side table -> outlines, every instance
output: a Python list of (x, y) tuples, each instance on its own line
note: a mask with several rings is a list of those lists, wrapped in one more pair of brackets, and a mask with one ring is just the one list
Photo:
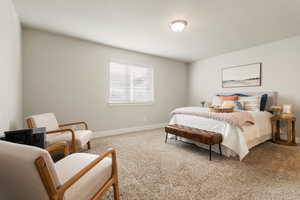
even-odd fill
[[(277, 115), (271, 118), (272, 126), (272, 141), (275, 143), (284, 145), (295, 146), (297, 145), (296, 140), (296, 136), (295, 138), (296, 133), (295, 128), (296, 117), (294, 115), (288, 114), (280, 114), (282, 115)], [(287, 129), (285, 133), (287, 134), (287, 140), (284, 140), (280, 138), (280, 131), (281, 127), (280, 122), (282, 121), (286, 121), (287, 123)]]
[(0, 139), (3, 140), (10, 142), (28, 145), (35, 146), (42, 148), (45, 148), (45, 139), (46, 129), (44, 128), (33, 128), (31, 129), (24, 129), (20, 130), (8, 131), (4, 132), (4, 136), (2, 135)]

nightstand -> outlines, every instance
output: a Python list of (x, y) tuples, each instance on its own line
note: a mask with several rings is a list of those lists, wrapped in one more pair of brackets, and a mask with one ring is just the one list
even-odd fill
[[(275, 143), (284, 145), (295, 146), (297, 145), (295, 135), (295, 124), (296, 118), (294, 115), (288, 114), (280, 114), (282, 115), (277, 115), (271, 118), (272, 126), (272, 141)], [(280, 137), (280, 132), (281, 126), (280, 128), (281, 121), (286, 121), (287, 123), (287, 128), (286, 132), (287, 136), (287, 140), (282, 140)]]

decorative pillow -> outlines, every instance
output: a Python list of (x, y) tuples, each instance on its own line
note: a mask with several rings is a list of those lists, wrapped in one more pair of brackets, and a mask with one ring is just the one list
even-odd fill
[(261, 97), (262, 96), (251, 96), (249, 97), (240, 97), (239, 101), (244, 103), (244, 110), (251, 111), (260, 111)]
[(221, 103), (222, 105), (224, 101), (235, 101), (239, 99), (239, 97), (237, 96), (219, 96)]
[(265, 111), (267, 103), (268, 98), (268, 94), (263, 94), (261, 97), (260, 107), (260, 111)]
[(221, 102), (219, 96), (214, 96), (212, 100), (212, 106), (221, 106)]
[(222, 106), (225, 107), (233, 107), (235, 111), (236, 110), (243, 110), (243, 107), (242, 102), (238, 101), (224, 100)]
[(245, 97), (249, 97), (249, 95), (244, 94), (240, 93), (236, 93), (231, 95), (234, 96)]
[(238, 110), (244, 110), (244, 103), (240, 101), (234, 101), (235, 105), (235, 106), (237, 109)]
[(235, 107), (235, 101), (228, 100), (224, 100), (226, 101), (223, 101), (222, 106), (223, 107), (227, 108), (230, 107)]
[(235, 93), (233, 94), (226, 95), (224, 94), (218, 94), (215, 96), (233, 96), (246, 97), (251, 96), (249, 95), (248, 95), (240, 93)]

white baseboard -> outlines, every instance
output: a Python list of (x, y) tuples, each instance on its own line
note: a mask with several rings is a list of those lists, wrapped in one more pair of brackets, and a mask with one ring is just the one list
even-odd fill
[[(110, 130), (102, 131), (95, 131), (93, 135), (95, 135), (92, 137), (96, 138), (109, 136), (125, 134), (127, 133), (140, 131), (161, 128), (165, 127), (168, 123), (159, 123), (161, 124), (145, 125), (147, 126), (134, 127), (119, 129)], [(300, 144), (300, 137), (296, 137), (296, 143)]]
[(94, 138), (96, 138), (108, 136), (119, 135), (127, 133), (140, 131), (161, 128), (165, 127), (168, 124), (166, 123), (159, 123), (161, 124), (145, 125), (147, 126), (134, 127), (119, 129), (110, 130), (102, 131), (95, 131), (94, 134)]

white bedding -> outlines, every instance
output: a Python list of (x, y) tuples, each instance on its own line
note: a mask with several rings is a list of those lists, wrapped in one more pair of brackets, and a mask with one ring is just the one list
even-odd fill
[[(241, 161), (249, 152), (249, 149), (271, 138), (271, 125), (270, 118), (273, 116), (268, 112), (253, 112), (249, 111), (255, 119), (255, 125), (243, 126), (243, 132), (238, 128), (231, 125), (223, 121), (219, 121), (212, 119), (205, 118), (197, 116), (179, 114), (173, 115), (169, 123), (170, 124), (177, 124), (209, 131), (220, 133), (223, 135), (223, 140), (222, 144), (225, 148), (223, 152), (225, 156), (234, 156), (238, 155)], [(188, 141), (196, 144), (200, 146), (204, 145), (190, 140), (189, 140)], [(212, 148), (217, 152), (219, 150)], [(183, 140), (187, 140), (188, 139), (180, 138)]]

